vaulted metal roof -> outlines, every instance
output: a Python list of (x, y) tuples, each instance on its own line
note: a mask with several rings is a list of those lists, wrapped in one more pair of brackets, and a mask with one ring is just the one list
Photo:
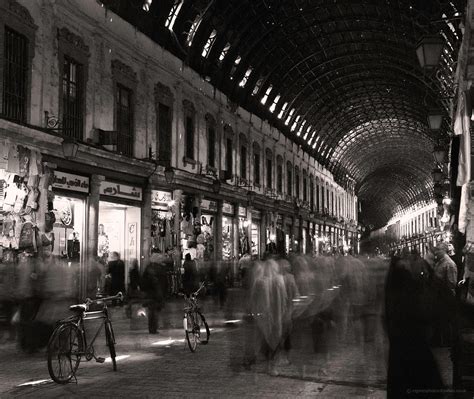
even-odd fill
[[(433, 185), (431, 179), (433, 143), (450, 133), (449, 102), (454, 92), (453, 81), (455, 64), (462, 34), (459, 26), (464, 12), (465, 0), (161, 0), (103, 0), (104, 4), (154, 40), (172, 52), (228, 96), (230, 100), (273, 124), (333, 172), (337, 181), (343, 185), (350, 179), (355, 179), (359, 197), (371, 211), (364, 216), (367, 223), (380, 227), (399, 209), (432, 197)], [(422, 70), (416, 58), (415, 45), (424, 34), (441, 34), (446, 42), (440, 65), (436, 72), (427, 73)], [(426, 119), (429, 108), (443, 108), (445, 113), (442, 130), (434, 135), (428, 128)]]

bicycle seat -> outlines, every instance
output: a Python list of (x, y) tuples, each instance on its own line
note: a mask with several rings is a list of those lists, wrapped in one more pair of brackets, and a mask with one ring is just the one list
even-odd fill
[(79, 311), (83, 312), (87, 311), (87, 305), (85, 304), (78, 304), (76, 305), (72, 305), (68, 308), (72, 311)]

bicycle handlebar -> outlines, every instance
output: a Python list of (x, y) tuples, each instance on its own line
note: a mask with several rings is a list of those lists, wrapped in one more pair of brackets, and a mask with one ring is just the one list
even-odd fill
[(90, 305), (94, 303), (97, 303), (105, 301), (109, 301), (119, 299), (117, 300), (122, 301), (124, 300), (124, 296), (122, 292), (118, 292), (115, 296), (106, 297), (93, 300), (89, 298), (86, 298), (85, 303), (86, 305)]
[[(199, 293), (205, 286), (206, 285), (205, 282), (201, 282), (199, 287), (198, 290), (190, 294), (189, 296), (191, 296), (197, 297)], [(178, 293), (178, 296), (186, 297), (189, 295), (187, 295), (184, 293)]]

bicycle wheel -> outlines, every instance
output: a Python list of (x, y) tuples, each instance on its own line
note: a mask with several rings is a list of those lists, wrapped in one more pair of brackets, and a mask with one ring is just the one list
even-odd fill
[(199, 335), (201, 344), (205, 345), (209, 342), (210, 334), (209, 326), (208, 325), (203, 314), (199, 312), (198, 313), (198, 314), (200, 318), (200, 333)]
[(105, 322), (105, 328), (107, 347), (108, 345), (109, 349), (114, 371), (117, 371), (116, 358), (115, 344), (115, 340), (113, 330), (110, 321)]
[(54, 330), (47, 347), (48, 359), (48, 370), (51, 377), (56, 383), (64, 384), (74, 377), (79, 365), (81, 359), (81, 355), (83, 351), (83, 341), (81, 332), (75, 324), (61, 324)]
[(189, 348), (194, 353), (197, 347), (198, 338), (198, 334), (196, 332), (196, 325), (194, 317), (192, 313), (188, 313), (186, 314), (187, 324), (187, 328), (185, 332)]

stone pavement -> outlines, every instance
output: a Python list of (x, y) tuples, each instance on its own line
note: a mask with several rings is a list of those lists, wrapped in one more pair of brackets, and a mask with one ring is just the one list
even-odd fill
[[(225, 397), (292, 398), (385, 398), (385, 342), (380, 341), (378, 347), (373, 346), (365, 347), (355, 342), (329, 343), (331, 349), (328, 354), (314, 353), (308, 327), (303, 321), (295, 325), (289, 359), (291, 364), (277, 366), (278, 376), (268, 376), (266, 364), (261, 356), (249, 370), (243, 367), (244, 350), (248, 344), (248, 326), (242, 322), (243, 314), (239, 305), (241, 292), (234, 290), (229, 297), (228, 306), (224, 309), (219, 309), (210, 298), (204, 298), (202, 307), (211, 328), (210, 344), (198, 347), (196, 353), (191, 353), (185, 345), (182, 327), (182, 302), (180, 298), (170, 300), (160, 315), (160, 335), (149, 335), (144, 322), (132, 324), (126, 316), (124, 308), (114, 308), (113, 313), (114, 327), (117, 341), (118, 371), (113, 373), (111, 363), (98, 364), (93, 361), (81, 363), (77, 375), (78, 381), (64, 385), (58, 385), (50, 381), (44, 352), (28, 355), (18, 351), (13, 344), (0, 346), (0, 397), (52, 398), (67, 397), (90, 398), (172, 398), (176, 397), (219, 398)], [(100, 345), (96, 346), (96, 352), (105, 357), (107, 353), (103, 338), (99, 337)]]

